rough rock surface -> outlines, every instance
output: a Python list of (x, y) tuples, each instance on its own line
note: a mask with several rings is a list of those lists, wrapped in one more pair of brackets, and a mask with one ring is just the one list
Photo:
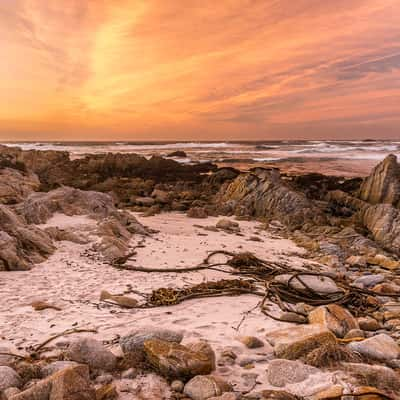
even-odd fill
[(360, 199), (372, 204), (384, 203), (388, 203), (396, 207), (398, 207), (400, 199), (400, 167), (397, 161), (397, 157), (392, 154), (387, 156), (384, 160), (375, 167), (370, 175), (363, 182), (360, 188), (359, 195)]
[(359, 342), (353, 342), (348, 345), (350, 349), (359, 353), (364, 356), (375, 360), (382, 361), (387, 361), (398, 358), (400, 355), (400, 347), (391, 337), (386, 334), (380, 334)]
[(49, 378), (39, 381), (24, 391), (12, 397), (10, 400), (92, 400), (96, 400), (95, 390), (90, 384), (88, 367), (83, 365), (79, 365), (62, 370), (50, 376)]
[(57, 212), (70, 216), (75, 215), (86, 215), (97, 218), (104, 218), (116, 214), (117, 211), (110, 196), (106, 194), (92, 191), (85, 191), (68, 187), (62, 187), (46, 193), (38, 192), (31, 195), (21, 204), (15, 208), (26, 220), (29, 224), (44, 224)]
[(291, 189), (280, 178), (279, 171), (272, 169), (269, 170), (260, 168), (256, 168), (250, 172), (238, 176), (233, 182), (223, 185), (216, 199), (219, 211), (226, 214), (231, 213), (239, 215), (249, 215), (260, 217), (276, 218), (289, 227), (293, 229), (299, 228), (306, 222), (314, 221), (322, 224), (325, 220), (323, 213), (304, 195)]
[(10, 168), (0, 168), (0, 204), (15, 204), (22, 201), (33, 192), (39, 190), (40, 184), (38, 177), (34, 173), (21, 171)]
[(298, 383), (303, 381), (308, 378), (309, 375), (318, 372), (316, 368), (306, 365), (299, 361), (294, 361), (282, 359), (276, 359), (271, 361), (268, 365), (267, 374), (267, 378), (270, 384), (277, 387), (283, 387), (289, 384)]
[(357, 320), (352, 316), (350, 312), (343, 308), (335, 304), (331, 304), (326, 306), (321, 306), (312, 311), (308, 316), (308, 319), (311, 324), (320, 324), (324, 326), (331, 331), (338, 337), (343, 338), (347, 333), (353, 329), (358, 329), (359, 327)]
[(231, 385), (226, 382), (219, 377), (210, 375), (202, 376), (198, 375), (193, 378), (185, 385), (184, 392), (189, 397), (194, 400), (205, 400), (213, 397), (222, 395), (223, 393), (232, 391)]
[(21, 387), (22, 382), (18, 374), (11, 368), (7, 366), (0, 366), (0, 392), (11, 387)]
[(111, 371), (116, 367), (117, 359), (115, 355), (109, 350), (104, 347), (102, 343), (92, 338), (78, 338), (69, 345), (66, 354), (69, 359), (76, 362), (88, 364), (90, 368)]
[(155, 339), (159, 339), (165, 341), (180, 343), (183, 339), (183, 335), (180, 331), (175, 331), (154, 326), (145, 326), (133, 330), (128, 334), (120, 338), (120, 345), (122, 350), (124, 354), (134, 353), (140, 356), (144, 354), (144, 342), (148, 340)]
[(307, 354), (316, 348), (324, 344), (336, 344), (336, 339), (332, 332), (331, 332), (321, 325), (305, 325), (303, 326), (293, 327), (272, 332), (267, 335), (267, 339), (274, 347), (274, 352), (277, 357), (292, 360), (298, 359)]
[(144, 344), (144, 350), (148, 361), (158, 372), (167, 377), (186, 380), (197, 375), (205, 375), (211, 373), (214, 367), (215, 357), (210, 357), (210, 353), (199, 351), (192, 351), (189, 347), (183, 346), (177, 343), (164, 341), (157, 339), (146, 340)]
[(15, 214), (10, 207), (0, 204), (0, 271), (25, 270), (30, 269), (34, 263), (42, 262), (51, 254), (53, 253), (54, 249), (50, 236), (42, 230), (34, 226), (27, 225), (25, 219)]

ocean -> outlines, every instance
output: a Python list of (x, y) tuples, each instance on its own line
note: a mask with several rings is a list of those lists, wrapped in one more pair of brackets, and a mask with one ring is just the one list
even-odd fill
[(212, 162), (222, 165), (228, 165), (244, 169), (256, 166), (278, 166), (287, 171), (320, 172), (350, 176), (364, 175), (368, 173), (373, 165), (385, 158), (390, 153), (400, 155), (400, 141), (376, 140), (352, 141), (297, 141), (217, 142), (6, 142), (2, 144), (9, 146), (17, 146), (25, 150), (45, 150), (66, 151), (70, 153), (71, 158), (82, 157), (89, 154), (120, 153), (134, 153), (149, 157), (156, 155), (166, 156), (170, 153), (179, 150), (184, 151), (187, 157), (171, 157), (181, 163)]

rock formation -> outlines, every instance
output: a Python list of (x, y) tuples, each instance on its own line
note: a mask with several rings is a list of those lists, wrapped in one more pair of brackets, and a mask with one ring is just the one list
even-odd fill
[(400, 197), (400, 167), (397, 161), (397, 156), (390, 154), (384, 160), (375, 167), (372, 172), (363, 182), (360, 188), (359, 194), (359, 198), (371, 204), (388, 203), (396, 207), (399, 207)]
[(218, 195), (216, 200), (219, 205), (219, 210), (225, 213), (233, 213), (237, 215), (248, 215), (258, 217), (266, 217), (270, 219), (278, 219), (293, 230), (300, 227), (307, 222), (313, 221), (320, 224), (325, 222), (325, 217), (321, 211), (303, 194), (295, 191), (288, 187), (281, 178), (278, 170), (257, 168), (248, 173), (239, 175), (235, 180), (222, 187)]

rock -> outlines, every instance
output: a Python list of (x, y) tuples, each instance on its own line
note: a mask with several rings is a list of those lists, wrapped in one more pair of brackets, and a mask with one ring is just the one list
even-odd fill
[(342, 307), (335, 304), (328, 304), (330, 305), (317, 307), (317, 308), (309, 313), (308, 318), (310, 324), (319, 324), (324, 326), (331, 331), (338, 337), (343, 338), (350, 330), (359, 328), (358, 322), (351, 314), (351, 313)]
[[(332, 279), (325, 276), (305, 275), (300, 276), (301, 281), (303, 282), (310, 288), (316, 292), (322, 294), (331, 294), (336, 293), (341, 291), (340, 289)], [(287, 274), (277, 275), (274, 279), (277, 283), (278, 282), (287, 284), (291, 278), (290, 285), (297, 290), (303, 290), (308, 292), (309, 289), (302, 284), (299, 279), (295, 278), (291, 279), (293, 275)]]
[(341, 397), (343, 393), (343, 387), (340, 385), (334, 385), (327, 389), (323, 390), (312, 396), (312, 400), (329, 400), (337, 398), (341, 398)]
[(134, 203), (140, 206), (149, 207), (153, 206), (155, 203), (155, 199), (154, 199), (151, 197), (136, 197), (134, 201)]
[(144, 356), (144, 342), (148, 340), (155, 339), (159, 339), (165, 341), (180, 343), (183, 338), (183, 334), (180, 332), (172, 330), (154, 326), (145, 326), (133, 330), (126, 335), (121, 337), (120, 341), (120, 345), (122, 350), (124, 354), (132, 353), (136, 354), (139, 358)]
[(193, 351), (187, 347), (173, 342), (164, 341), (157, 339), (151, 339), (144, 342), (144, 349), (148, 362), (161, 374), (167, 377), (185, 380), (197, 375), (205, 375), (211, 373), (215, 365), (215, 358), (211, 359), (210, 355), (199, 351)]
[(400, 355), (400, 347), (391, 337), (386, 334), (380, 334), (364, 340), (363, 341), (353, 342), (348, 345), (349, 348), (354, 351), (359, 353), (363, 356), (379, 361), (383, 361), (383, 362), (398, 358)]
[(293, 312), (283, 312), (280, 316), (279, 318), (283, 321), (302, 324), (304, 323), (307, 323), (307, 317), (304, 316), (300, 314)]
[(296, 396), (292, 394), (285, 391), (265, 390), (263, 390), (260, 395), (261, 395), (260, 399), (263, 400), (298, 400), (298, 396)]
[(167, 192), (159, 189), (155, 189), (152, 193), (151, 195), (157, 203), (166, 204), (170, 202), (171, 198), (170, 193)]
[[(171, 400), (171, 391), (170, 387), (166, 381), (161, 377), (154, 374), (148, 374), (144, 376), (139, 376), (135, 381), (135, 387), (129, 392), (132, 392), (132, 399), (148, 400)], [(129, 396), (128, 399), (131, 399)]]
[(55, 361), (48, 364), (46, 365), (41, 368), (41, 374), (43, 378), (45, 378), (55, 373), (70, 367), (79, 365), (77, 362), (73, 361)]
[(88, 215), (95, 218), (104, 218), (116, 214), (117, 212), (110, 195), (93, 191), (85, 191), (68, 187), (62, 187), (46, 193), (33, 193), (22, 203), (16, 206), (17, 212), (24, 217), (29, 224), (44, 224), (57, 212), (70, 216), (77, 215)]
[(0, 392), (12, 387), (15, 387), (20, 388), (22, 384), (22, 382), (20, 376), (11, 368), (7, 366), (0, 366)]
[[(359, 216), (361, 223), (369, 232), (374, 240), (385, 249), (400, 256), (400, 211), (388, 204), (378, 204), (365, 208), (359, 212)], [(373, 259), (369, 260), (370, 263), (374, 262), (383, 267), (390, 269), (398, 269), (398, 262), (386, 261), (381, 257)]]
[(0, 362), (0, 366), (5, 366), (12, 367), (13, 363), (15, 359), (12, 355), (2, 354), (1, 353), (7, 353), (11, 354), (14, 352), (12, 348), (7, 346), (0, 346)]
[(102, 290), (100, 296), (100, 300), (103, 301), (108, 301), (114, 303), (115, 303), (120, 306), (126, 308), (135, 308), (139, 305), (137, 300), (127, 296), (121, 295), (113, 295), (107, 291), (106, 290)]
[(379, 293), (383, 295), (383, 296), (386, 294), (396, 294), (400, 295), (400, 286), (390, 283), (382, 283), (375, 285), (372, 290), (377, 293)]
[(80, 365), (64, 369), (43, 380), (37, 382), (24, 391), (12, 397), (10, 400), (92, 400), (96, 400), (95, 390), (90, 383), (88, 366)]
[(104, 384), (106, 385), (111, 383), (114, 379), (113, 375), (109, 373), (105, 373), (105, 374), (98, 375), (95, 380), (96, 383), (100, 384)]
[(358, 322), (359, 326), (360, 329), (366, 331), (375, 331), (380, 329), (382, 327), (381, 326), (378, 321), (371, 317), (360, 317), (362, 318), (358, 318)]
[(210, 361), (212, 370), (216, 369), (216, 356), (214, 351), (208, 342), (204, 340), (199, 340), (199, 341), (188, 343), (185, 345), (190, 351), (198, 353), (201, 353), (207, 356), (208, 360)]
[(266, 217), (278, 220), (293, 230), (300, 228), (307, 222), (314, 221), (320, 225), (325, 222), (325, 217), (321, 211), (302, 193), (291, 189), (281, 178), (278, 169), (272, 169), (256, 168), (247, 173), (242, 173), (234, 180), (223, 185), (216, 197), (216, 203), (221, 211), (225, 213), (228, 208), (236, 215), (251, 215), (257, 217)]
[(5, 271), (28, 270), (35, 264), (43, 261), (54, 252), (55, 248), (49, 235), (42, 230), (34, 226), (28, 225), (24, 219), (16, 214), (11, 208), (0, 204), (0, 271)]
[(21, 391), (21, 390), (15, 387), (12, 387), (5, 390), (4, 390), (2, 394), (3, 394), (4, 400), (8, 400), (12, 398), (14, 396), (20, 393)]
[(114, 384), (106, 384), (97, 389), (96, 390), (96, 400), (114, 400), (118, 398), (118, 394), (116, 388)]
[(399, 375), (395, 371), (390, 368), (384, 366), (376, 365), (372, 365), (360, 363), (343, 363), (343, 366), (346, 371), (356, 377), (365, 384), (372, 385), (378, 388), (400, 391), (400, 379)]
[(0, 168), (0, 204), (11, 205), (21, 202), (33, 192), (39, 190), (40, 182), (36, 175), (27, 171), (22, 171), (12, 168)]
[(211, 397), (207, 400), (237, 400), (238, 398), (236, 394), (237, 393), (233, 393), (227, 392), (221, 395), (222, 396)]
[(208, 217), (208, 214), (205, 208), (201, 207), (193, 207), (188, 210), (187, 215), (190, 218), (194, 218), (203, 219)]
[(267, 339), (274, 347), (275, 357), (293, 360), (301, 358), (322, 345), (327, 344), (336, 344), (336, 339), (333, 333), (320, 325), (306, 325), (302, 326), (298, 326), (271, 332), (267, 335)]
[(273, 386), (279, 387), (283, 387), (289, 384), (298, 383), (303, 381), (309, 377), (310, 375), (319, 371), (318, 369), (310, 366), (306, 365), (299, 361), (293, 361), (281, 359), (275, 359), (268, 364), (267, 375), (268, 382)]
[(360, 386), (362, 387), (358, 387), (353, 390), (352, 394), (355, 398), (359, 398), (369, 400), (382, 400), (382, 398), (387, 398), (387, 391), (385, 390), (380, 390), (375, 387), (367, 386)]
[(385, 277), (381, 274), (374, 274), (370, 275), (365, 275), (358, 278), (353, 281), (353, 284), (358, 287), (364, 288), (368, 288), (380, 283), (384, 281)]
[(184, 387), (184, 383), (182, 381), (178, 380), (174, 380), (171, 384), (171, 389), (176, 392), (180, 393), (183, 392)]
[(135, 379), (138, 374), (138, 370), (134, 368), (129, 368), (121, 373), (121, 378), (124, 379)]
[(363, 330), (359, 329), (352, 329), (345, 335), (344, 339), (365, 338), (365, 334)]
[(390, 270), (394, 270), (400, 267), (400, 262), (393, 259), (382, 254), (378, 254), (376, 255), (368, 258), (368, 263), (373, 265), (377, 265)]
[(109, 350), (104, 347), (102, 343), (92, 338), (78, 338), (70, 344), (66, 353), (68, 358), (79, 363), (88, 364), (91, 369), (96, 369), (108, 371), (112, 371), (116, 367), (117, 359), (115, 355)]
[(345, 260), (346, 262), (346, 263), (353, 267), (366, 267), (367, 265), (367, 258), (364, 256), (356, 256), (354, 255), (349, 257)]
[(188, 396), (193, 400), (206, 400), (212, 397), (219, 396), (226, 392), (232, 392), (232, 386), (220, 378), (216, 376), (207, 375), (205, 376), (196, 376), (187, 383), (184, 388), (184, 393)]
[(259, 348), (264, 346), (264, 342), (258, 338), (253, 336), (243, 336), (239, 338), (239, 341), (244, 344), (247, 348), (252, 349)]
[(181, 150), (177, 150), (179, 151), (175, 151), (167, 154), (166, 157), (185, 158), (187, 158), (187, 154), (183, 151)]
[(223, 230), (236, 232), (240, 231), (239, 223), (232, 221), (228, 219), (224, 218), (224, 219), (219, 220), (216, 225), (216, 227)]
[(375, 167), (370, 175), (364, 179), (359, 191), (359, 198), (372, 204), (384, 203), (388, 203), (397, 207), (400, 200), (400, 168), (397, 162), (397, 157), (391, 153), (380, 163)]

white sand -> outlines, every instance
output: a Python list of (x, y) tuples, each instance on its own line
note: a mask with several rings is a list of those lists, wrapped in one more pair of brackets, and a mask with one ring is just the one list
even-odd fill
[[(73, 327), (98, 329), (98, 334), (90, 334), (100, 340), (111, 340), (130, 331), (134, 327), (151, 324), (185, 331), (184, 343), (199, 338), (207, 339), (218, 354), (224, 349), (231, 348), (241, 357), (258, 356), (269, 358), (273, 349), (268, 345), (258, 350), (248, 350), (234, 338), (241, 335), (253, 335), (263, 339), (269, 331), (291, 325), (274, 321), (260, 313), (256, 306), (260, 298), (249, 295), (237, 297), (222, 297), (190, 300), (176, 306), (139, 310), (125, 310), (99, 301), (100, 290), (105, 289), (114, 294), (123, 294), (130, 284), (133, 289), (146, 293), (158, 287), (180, 287), (197, 283), (210, 279), (230, 278), (230, 275), (214, 271), (203, 271), (187, 273), (142, 273), (116, 269), (99, 261), (98, 257), (87, 257), (92, 244), (80, 245), (68, 242), (58, 242), (58, 251), (45, 262), (26, 272), (0, 272), (0, 344), (11, 343), (20, 349), (37, 344), (52, 335)], [(133, 264), (145, 267), (163, 267), (167, 268), (200, 264), (209, 251), (221, 249), (237, 252), (250, 251), (262, 258), (274, 260), (290, 260), (291, 265), (302, 265), (304, 251), (288, 240), (274, 237), (266, 231), (257, 229), (258, 222), (240, 221), (241, 235), (207, 231), (194, 225), (215, 225), (219, 218), (191, 219), (177, 212), (139, 219), (143, 224), (161, 231), (146, 239), (145, 248), (139, 248)], [(221, 368), (218, 373), (226, 376), (239, 388), (246, 387), (242, 375), (256, 373), (264, 384), (256, 386), (257, 390), (269, 387), (264, 383), (266, 363), (256, 363), (256, 368), (247, 370), (238, 366)], [(73, 227), (76, 232), (89, 232), (94, 230), (96, 222), (86, 217), (70, 217), (55, 215), (46, 226)], [(302, 383), (286, 389), (303, 394), (305, 389), (314, 392), (319, 388), (327, 388), (331, 379), (329, 374), (317, 374)], [(51, 309), (36, 311), (30, 306), (31, 302), (40, 299), (60, 307), (61, 311)], [(249, 237), (258, 233), (263, 242), (249, 241)], [(134, 237), (132, 245), (141, 239)]]

